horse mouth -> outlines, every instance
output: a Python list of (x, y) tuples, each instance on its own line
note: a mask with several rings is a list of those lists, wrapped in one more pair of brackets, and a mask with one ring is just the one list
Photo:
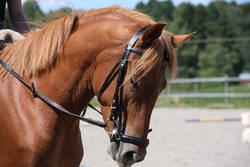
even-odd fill
[(112, 158), (115, 162), (116, 161), (119, 167), (130, 167), (134, 164), (136, 163), (144, 160), (145, 155), (141, 156), (140, 156), (138, 152), (139, 148), (139, 147), (132, 144), (125, 143), (121, 143), (111, 142), (111, 143), (107, 151), (108, 151), (108, 153)]

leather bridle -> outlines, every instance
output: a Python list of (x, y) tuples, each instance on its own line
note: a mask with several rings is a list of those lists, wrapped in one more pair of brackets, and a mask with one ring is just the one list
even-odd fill
[[(118, 142), (129, 143), (134, 144), (141, 147), (148, 147), (149, 141), (147, 138), (131, 136), (125, 134), (126, 122), (126, 117), (122, 118), (127, 113), (123, 113), (122, 109), (123, 105), (123, 90), (124, 86), (123, 84), (127, 71), (128, 59), (131, 53), (141, 56), (143, 57), (144, 51), (134, 47), (139, 37), (147, 30), (148, 26), (142, 28), (134, 34), (129, 43), (126, 47), (119, 62), (115, 65), (105, 80), (101, 88), (97, 97), (100, 102), (101, 100), (101, 96), (109, 86), (116, 76), (117, 76), (116, 88), (115, 89), (112, 101), (110, 114), (109, 119), (104, 122), (93, 120), (89, 118), (83, 118), (84, 114), (80, 115), (80, 116), (69, 111), (62, 106), (40, 92), (35, 89), (34, 83), (28, 83), (7, 64), (0, 59), (0, 63), (9, 73), (23, 84), (27, 88), (32, 92), (34, 98), (38, 98), (51, 107), (55, 108), (56, 110), (61, 112), (67, 115), (88, 123), (101, 127), (106, 129), (108, 121), (113, 123), (113, 129), (111, 133), (111, 137), (110, 138), (111, 142)], [(131, 84), (133, 85), (134, 90), (138, 90), (138, 85), (131, 80)], [(92, 108), (101, 114), (101, 112), (96, 109), (90, 104), (87, 105)]]
[[(108, 120), (104, 121), (107, 122), (111, 121), (113, 125), (113, 129), (111, 133), (111, 142), (120, 142), (129, 143), (137, 145), (141, 147), (147, 147), (149, 143), (149, 141), (147, 138), (131, 136), (125, 134), (126, 123), (126, 119), (125, 114), (127, 113), (123, 113), (122, 109), (123, 105), (123, 92), (124, 86), (123, 82), (124, 82), (127, 71), (128, 59), (131, 53), (133, 53), (140, 56), (143, 56), (144, 52), (144, 51), (134, 47), (138, 39), (142, 34), (149, 27), (147, 26), (146, 26), (137, 31), (130, 40), (124, 51), (120, 60), (113, 68), (105, 80), (99, 92), (98, 96), (97, 96), (99, 101), (101, 101), (101, 97), (102, 95), (109, 86), (116, 76), (117, 76), (116, 86), (115, 89), (112, 100), (111, 109), (110, 115)], [(132, 86), (133, 84), (133, 89), (138, 89), (138, 87), (135, 82), (131, 81)], [(124, 120), (123, 118), (124, 115)]]

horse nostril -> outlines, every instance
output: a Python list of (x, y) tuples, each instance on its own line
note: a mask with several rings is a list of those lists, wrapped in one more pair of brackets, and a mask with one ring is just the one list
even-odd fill
[(134, 162), (138, 162), (142, 160), (141, 159), (138, 154), (134, 151), (129, 151), (125, 153), (122, 158), (124, 163), (125, 161), (127, 163), (128, 162), (132, 162), (130, 161)]
[(142, 158), (140, 158), (140, 156), (136, 153), (134, 153), (133, 156), (133, 160), (136, 162), (138, 162), (142, 160)]

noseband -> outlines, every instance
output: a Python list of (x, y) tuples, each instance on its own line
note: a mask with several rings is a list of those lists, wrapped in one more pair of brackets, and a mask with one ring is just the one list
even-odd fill
[[(125, 115), (128, 113), (123, 113), (122, 109), (123, 105), (123, 93), (124, 87), (123, 82), (124, 82), (127, 71), (128, 59), (131, 53), (133, 53), (140, 56), (143, 56), (144, 52), (144, 51), (134, 47), (138, 39), (142, 34), (149, 27), (143, 27), (138, 31), (134, 34), (129, 43), (126, 47), (119, 62), (115, 65), (105, 80), (99, 92), (98, 96), (98, 100), (101, 101), (101, 97), (102, 95), (109, 86), (116, 76), (117, 76), (116, 88), (115, 89), (114, 94), (112, 99), (111, 110), (109, 118), (106, 122), (110, 121), (111, 122), (113, 123), (113, 129), (111, 133), (111, 142), (120, 142), (129, 143), (137, 145), (141, 147), (147, 147), (149, 143), (149, 141), (147, 138), (131, 136), (125, 134), (126, 122), (126, 117)], [(134, 91), (138, 90), (138, 86), (131, 78), (130, 83), (132, 84), (133, 88)], [(124, 115), (124, 119), (123, 118)]]

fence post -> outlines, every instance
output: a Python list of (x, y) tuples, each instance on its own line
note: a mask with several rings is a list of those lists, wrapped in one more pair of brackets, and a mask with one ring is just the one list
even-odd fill
[[(199, 91), (199, 83), (195, 82), (194, 85), (194, 91), (197, 95)], [(195, 105), (198, 106), (198, 97), (196, 97), (195, 100)]]
[(171, 81), (167, 81), (167, 90), (166, 94), (170, 94), (171, 92)]
[(224, 75), (224, 91), (225, 95), (224, 100), (225, 104), (228, 104), (229, 103), (227, 95), (229, 91), (228, 77), (227, 75)]

